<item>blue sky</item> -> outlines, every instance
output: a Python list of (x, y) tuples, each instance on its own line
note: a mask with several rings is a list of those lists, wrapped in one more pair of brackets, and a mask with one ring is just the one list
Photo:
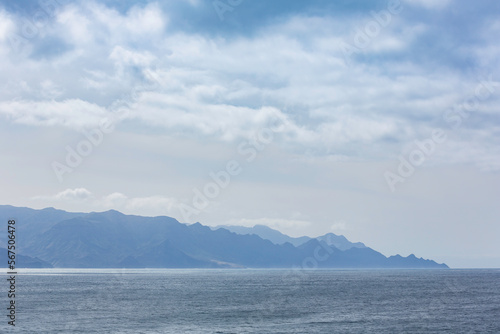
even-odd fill
[(353, 241), (361, 241), (387, 255), (411, 253), (461, 267), (500, 266), (499, 226), (500, 170), (499, 66), (500, 4), (495, 1), (470, 2), (462, 1), (226, 1), (53, 1), (0, 1), (0, 137), (2, 185), (1, 203), (39, 208), (50, 206), (75, 211), (100, 211), (113, 208), (131, 214), (172, 216), (186, 223), (267, 225), (292, 235), (344, 234)]

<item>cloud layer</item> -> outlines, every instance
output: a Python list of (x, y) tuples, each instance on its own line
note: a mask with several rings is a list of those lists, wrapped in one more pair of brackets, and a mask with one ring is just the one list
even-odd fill
[[(437, 9), (429, 3), (402, 2), (391, 15), (389, 3), (379, 2), (372, 10), (360, 11), (354, 16), (332, 10), (322, 13), (284, 12), (272, 21), (263, 17), (262, 27), (254, 24), (236, 34), (193, 26), (181, 30), (176, 24), (181, 11), (189, 17), (211, 14), (216, 23), (218, 18), (214, 9), (193, 2), (186, 8), (177, 3), (166, 7), (155, 2), (121, 7), (94, 2), (74, 2), (54, 7), (46, 21), (36, 21), (36, 10), (23, 15), (1, 8), (0, 36), (2, 69), (3, 84), (0, 96), (0, 112), (11, 121), (38, 126), (65, 126), (77, 129), (96, 127), (102, 119), (111, 115), (122, 121), (135, 121), (138, 127), (159, 127), (169, 132), (230, 141), (250, 137), (275, 117), (287, 123), (278, 140), (294, 151), (322, 156), (342, 156), (351, 159), (386, 159), (394, 156), (414, 140), (428, 136), (433, 128), (450, 126), (442, 120), (445, 111), (467, 98), (486, 75), (492, 75), (495, 91), (488, 100), (481, 101), (473, 115), (462, 126), (463, 133), (450, 136), (453, 145), (460, 146), (474, 138), (476, 147), (468, 147), (468, 159), (463, 159), (463, 152), (449, 151), (442, 153), (453, 161), (486, 165), (484, 169), (497, 169), (499, 144), (498, 121), (498, 49), (496, 39), (499, 22), (485, 13), (482, 20), (472, 18), (465, 27), (446, 20), (437, 28), (435, 19), (455, 5), (443, 2)], [(455, 34), (465, 35), (459, 46), (438, 44), (447, 35), (456, 40)], [(234, 13), (257, 9), (249, 5), (234, 8)], [(454, 9), (464, 16), (468, 5)], [(26, 19), (33, 22), (30, 36)], [(349, 45), (354, 52), (345, 52), (343, 45)], [(433, 32), (441, 28), (442, 36), (434, 36)], [(13, 40), (14, 36), (23, 42), (18, 45)], [(477, 161), (488, 151), (488, 158)], [(314, 12), (315, 1), (308, 10)]]

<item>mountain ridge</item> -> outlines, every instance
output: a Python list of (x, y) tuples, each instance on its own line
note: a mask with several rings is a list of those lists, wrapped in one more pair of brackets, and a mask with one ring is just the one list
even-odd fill
[[(223, 228), (214, 230), (199, 223), (191, 224), (183, 224), (168, 216), (147, 217), (132, 215), (126, 215), (113, 209), (103, 212), (73, 213), (55, 209), (45, 209), (39, 210), (0, 205), (0, 215), (6, 218), (15, 218), (18, 231), (21, 237), (18, 247), (20, 253), (45, 262), (55, 267), (72, 268), (290, 268), (294, 267), (311, 268), (449, 268), (444, 264), (439, 264), (434, 261), (397, 256), (387, 257), (368, 247), (352, 247), (344, 250), (337, 247), (327, 238), (313, 238), (297, 246), (290, 243), (276, 244), (255, 234), (240, 235)], [(0, 247), (6, 243), (3, 237), (0, 241)]]
[(345, 236), (332, 233), (328, 233), (324, 235), (314, 238), (306, 236), (298, 237), (291, 237), (279, 231), (264, 225), (258, 225), (258, 224), (252, 227), (248, 227), (231, 225), (221, 225), (213, 227), (214, 230), (221, 228), (223, 228), (235, 233), (244, 235), (247, 234), (254, 234), (260, 236), (261, 238), (269, 240), (274, 243), (280, 245), (288, 242), (295, 246), (299, 246), (312, 239), (324, 240), (328, 245), (332, 245), (341, 250), (346, 250), (353, 247), (362, 248), (366, 247), (362, 242), (350, 242)]

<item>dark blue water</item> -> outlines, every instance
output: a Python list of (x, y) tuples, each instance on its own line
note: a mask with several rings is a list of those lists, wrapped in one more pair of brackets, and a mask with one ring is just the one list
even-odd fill
[[(17, 276), (17, 320), (15, 329), (7, 325), (7, 316), (1, 316), (0, 333), (250, 333), (500, 333), (500, 270), (384, 270), (354, 271), (224, 270), (24, 270), (24, 274)], [(2, 273), (1, 296), (1, 309), (7, 310), (7, 283)]]

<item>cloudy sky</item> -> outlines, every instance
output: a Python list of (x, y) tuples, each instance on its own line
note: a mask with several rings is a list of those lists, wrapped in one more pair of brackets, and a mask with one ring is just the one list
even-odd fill
[(138, 1), (1, 1), (0, 6), (0, 203), (36, 208), (53, 207), (73, 211), (101, 211), (113, 209), (132, 214), (172, 216), (185, 223), (254, 225), (265, 224), (293, 236), (322, 234), (332, 232), (363, 242), (386, 255), (412, 253), (457, 267), (500, 267), (500, 43), (500, 3), (494, 0), (477, 2), (420, 0), (392, 1), (193, 0), (160, 2)]

